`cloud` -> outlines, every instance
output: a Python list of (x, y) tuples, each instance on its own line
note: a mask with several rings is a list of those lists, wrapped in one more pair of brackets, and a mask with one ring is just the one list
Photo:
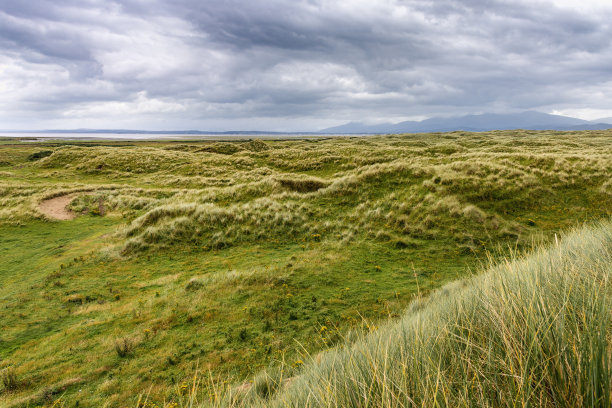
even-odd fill
[(116, 126), (194, 128), (217, 130), (230, 129), (311, 130), (352, 120), (381, 121), (491, 111), (539, 109), (544, 111), (597, 112), (612, 117), (612, 97), (609, 92), (612, 57), (612, 8), (607, 1), (574, 1), (396, 0), (367, 1), (363, 0), (230, 0), (222, 2), (210, 0), (127, 0), (119, 2), (96, 0), (33, 0), (26, 2), (3, 2), (0, 6), (0, 128), (92, 127), (111, 119)]
[(108, 117), (113, 118), (117, 116), (127, 115), (158, 114), (171, 113), (184, 111), (185, 107), (179, 103), (167, 102), (157, 99), (148, 98), (147, 93), (144, 91), (138, 93), (133, 101), (123, 102), (110, 101), (101, 103), (90, 103), (84, 104), (74, 109), (65, 111), (64, 115), (70, 117)]

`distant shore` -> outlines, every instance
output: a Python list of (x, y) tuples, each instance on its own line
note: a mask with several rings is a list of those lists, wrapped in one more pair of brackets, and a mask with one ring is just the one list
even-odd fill
[(197, 141), (204, 140), (217, 141), (221, 140), (234, 141), (257, 139), (273, 140), (294, 139), (317, 139), (331, 137), (350, 137), (365, 136), (365, 134), (329, 134), (307, 133), (208, 133), (204, 134), (176, 133), (78, 133), (71, 132), (69, 133), (36, 132), (0, 132), (0, 138), (12, 138), (27, 142), (34, 142), (55, 140), (80, 141), (96, 141), (111, 140), (120, 141), (143, 140), (167, 141), (178, 140)]

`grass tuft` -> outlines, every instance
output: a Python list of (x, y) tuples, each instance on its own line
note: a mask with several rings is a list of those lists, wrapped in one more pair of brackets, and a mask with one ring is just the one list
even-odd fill
[(10, 366), (5, 368), (0, 371), (0, 381), (3, 387), (3, 390), (6, 392), (17, 390), (21, 384), (19, 380), (15, 368), (12, 366)]
[(120, 339), (116, 339), (114, 343), (114, 349), (116, 353), (120, 358), (124, 358), (131, 354), (134, 347), (134, 343), (133, 340), (127, 337)]

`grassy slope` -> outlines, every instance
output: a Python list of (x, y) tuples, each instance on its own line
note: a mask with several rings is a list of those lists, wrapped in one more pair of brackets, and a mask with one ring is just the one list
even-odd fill
[[(609, 186), (611, 137), (607, 132), (505, 134), (457, 134), (318, 141), (268, 142), (264, 147), (247, 145), (228, 155), (227, 145), (158, 143), (81, 147), (50, 146), (53, 156), (29, 163), (27, 155), (50, 147), (30, 144), (0, 146), (0, 278), (3, 290), (0, 296), (0, 366), (14, 367), (20, 385), (9, 392), (0, 392), (0, 405), (53, 402), (57, 398), (84, 406), (135, 401), (136, 394), (151, 387), (152, 400), (173, 399), (177, 391), (167, 385), (184, 381), (196, 366), (237, 383), (270, 364), (298, 365), (300, 348), (313, 352), (337, 343), (346, 329), (362, 327), (363, 318), (375, 321), (400, 314), (412, 299), (461, 276), (498, 246), (525, 246), (537, 235), (547, 238), (574, 224), (609, 216), (612, 209)], [(67, 223), (45, 222), (36, 211), (37, 200), (74, 189), (94, 191), (75, 200), (74, 209), (94, 208), (101, 198), (109, 213), (105, 218), (87, 214)], [(124, 358), (115, 351), (115, 344), (124, 340), (133, 346)], [(99, 247), (115, 247), (100, 254)], [(118, 250), (128, 257), (116, 258)]]
[(542, 407), (610, 407), (612, 400), (612, 223), (607, 222), (592, 228), (585, 228), (574, 232), (550, 249), (540, 250), (526, 257), (506, 261), (474, 279), (453, 282), (424, 299), (413, 302), (403, 317), (354, 342), (322, 354), (313, 359), (289, 385), (270, 400), (271, 392), (282, 387), (283, 380), (278, 374), (259, 377), (251, 388), (227, 397), (226, 402), (234, 406), (299, 407), (445, 407), (450, 406), (495, 407), (533, 406)]

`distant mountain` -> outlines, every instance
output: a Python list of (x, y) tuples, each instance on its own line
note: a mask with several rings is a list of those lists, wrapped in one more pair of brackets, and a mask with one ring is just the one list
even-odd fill
[(89, 129), (19, 130), (0, 130), (2, 132), (18, 135), (23, 134), (70, 134), (81, 135), (85, 134), (98, 135), (102, 134), (131, 135), (191, 135), (195, 136), (216, 135), (245, 135), (260, 136), (267, 135), (288, 136), (332, 134), (369, 134), (446, 132), (459, 130), (468, 131), (483, 131), (513, 129), (551, 130), (595, 130), (612, 128), (612, 118), (606, 118), (590, 121), (559, 115), (554, 115), (533, 111), (527, 111), (522, 113), (504, 114), (490, 114), (470, 115), (448, 118), (436, 117), (421, 121), (406, 121), (398, 123), (385, 123), (373, 125), (369, 125), (358, 122), (351, 122), (338, 126), (323, 129), (319, 131), (283, 132), (252, 130), (248, 131), (213, 131), (191, 130), (162, 130), (158, 131), (131, 129)]
[(408, 128), (416, 125), (420, 122), (403, 122), (396, 124), (386, 123), (375, 125), (368, 125), (358, 122), (350, 122), (343, 125), (328, 128), (318, 131), (321, 133), (330, 133), (332, 134), (337, 133), (341, 134), (346, 133), (391, 133), (396, 132), (396, 129), (401, 128)]
[(612, 117), (608, 117), (606, 118), (602, 118), (595, 120), (591, 121), (591, 123), (598, 124), (612, 124)]
[(459, 130), (470, 131), (482, 131), (516, 129), (545, 130), (579, 130), (606, 129), (612, 127), (612, 125), (604, 123), (595, 123), (580, 119), (564, 116), (547, 114), (533, 111), (527, 111), (522, 113), (508, 114), (485, 114), (446, 118), (436, 117), (421, 121), (407, 121), (394, 124), (388, 123), (373, 125), (367, 125), (357, 122), (352, 122), (339, 126), (323, 129), (319, 133), (410, 133), (443, 132)]

